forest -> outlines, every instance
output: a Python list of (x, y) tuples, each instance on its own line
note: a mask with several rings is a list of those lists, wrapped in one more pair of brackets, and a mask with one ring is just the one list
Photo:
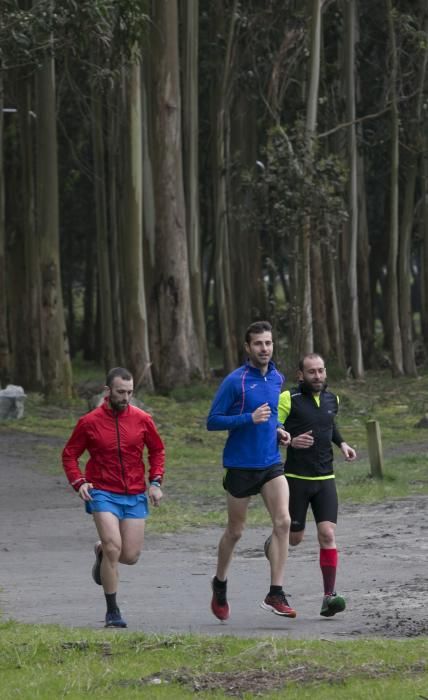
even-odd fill
[(428, 362), (428, 2), (421, 0), (3, 0), (0, 21), (0, 385), (14, 382), (51, 399), (72, 397), (72, 359), (95, 360), (106, 369), (120, 364), (133, 372), (136, 386), (162, 392), (210, 377), (214, 357), (224, 373), (241, 363), (244, 329), (254, 320), (268, 318), (273, 324), (279, 366), (292, 367), (303, 352), (318, 351), (343, 374), (361, 379), (367, 370), (388, 366), (394, 376), (415, 376)]

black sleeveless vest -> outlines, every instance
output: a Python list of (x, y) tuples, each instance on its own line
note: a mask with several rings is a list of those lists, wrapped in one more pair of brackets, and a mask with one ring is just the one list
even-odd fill
[(320, 402), (318, 406), (311, 392), (306, 392), (303, 385), (290, 390), (291, 402), (291, 410), (284, 424), (285, 429), (294, 437), (300, 434), (311, 430), (314, 438), (314, 444), (306, 449), (299, 449), (288, 446), (284, 472), (301, 476), (312, 477), (326, 476), (333, 473), (333, 456), (332, 441), (339, 445), (343, 441), (334, 423), (334, 419), (338, 412), (338, 398), (332, 393), (324, 389), (320, 394)]

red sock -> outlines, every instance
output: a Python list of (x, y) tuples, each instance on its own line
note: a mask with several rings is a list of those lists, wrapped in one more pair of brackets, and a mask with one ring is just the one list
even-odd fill
[(324, 549), (320, 548), (320, 565), (323, 578), (324, 588), (324, 595), (332, 595), (335, 591), (335, 586), (338, 557), (338, 553), (336, 548), (332, 549)]

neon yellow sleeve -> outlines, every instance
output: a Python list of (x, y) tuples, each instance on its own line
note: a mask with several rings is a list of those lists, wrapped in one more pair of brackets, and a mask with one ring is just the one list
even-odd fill
[(278, 423), (283, 424), (287, 418), (290, 412), (291, 408), (291, 398), (290, 391), (286, 390), (280, 394), (279, 402), (278, 407)]

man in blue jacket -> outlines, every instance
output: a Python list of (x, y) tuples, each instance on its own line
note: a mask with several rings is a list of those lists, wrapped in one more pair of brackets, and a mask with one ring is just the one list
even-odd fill
[(230, 608), (227, 598), (227, 573), (235, 547), (242, 534), (245, 524), (247, 511), (251, 496), (260, 493), (272, 520), (273, 529), (270, 549), (271, 587), (260, 607), (279, 615), (295, 618), (296, 612), (289, 605), (283, 589), (284, 571), (288, 553), (290, 522), (288, 509), (289, 493), (278, 445), (288, 446), (291, 435), (278, 423), (278, 401), (284, 379), (271, 360), (273, 351), (272, 328), (268, 321), (260, 321), (250, 325), (245, 334), (245, 350), (248, 356), (246, 363), (228, 375), (221, 384), (213, 401), (207, 422), (207, 430), (229, 430), (223, 453), (223, 465), (226, 470), (223, 485), (227, 493), (228, 522), (218, 547), (217, 571), (212, 581), (211, 611), (219, 620), (227, 620), (230, 615)]

